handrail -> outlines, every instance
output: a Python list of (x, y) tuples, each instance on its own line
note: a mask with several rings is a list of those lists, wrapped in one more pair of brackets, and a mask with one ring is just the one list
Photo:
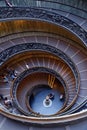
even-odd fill
[[(72, 103), (72, 104), (67, 107), (63, 110), (61, 111), (63, 112), (71, 107), (72, 105), (75, 101), (77, 97), (77, 95), (79, 91), (78, 89), (80, 88), (78, 86), (77, 90), (78, 90), (75, 97), (73, 98)], [(11, 93), (12, 98), (13, 98), (12, 94), (12, 90)], [(76, 66), (75, 65), (75, 67), (76, 67)], [(76, 69), (77, 71), (77, 68)], [(78, 84), (78, 83), (77, 82), (77, 84)], [(15, 102), (15, 104), (16, 104), (16, 103)], [(19, 105), (19, 107), (20, 107), (20, 106)]]
[(23, 1), (19, 0), (19, 2), (16, 1), (13, 3), (14, 2), (10, 3), (9, 0), (4, 0), (7, 1), (7, 5), (5, 1), (5, 4), (0, 6), (1, 7), (6, 7), (4, 8), (9, 7), (13, 8), (16, 7), (21, 7), (19, 8), (28, 7), (32, 7), (43, 8), (47, 9), (51, 10), (49, 9), (57, 11), (59, 10), (62, 11), (76, 15), (78, 15), (80, 17), (87, 18), (87, 11), (85, 7), (85, 10), (83, 6), (83, 8), (79, 7), (79, 8), (73, 5), (68, 4), (70, 3), (67, 4), (67, 2), (65, 3), (56, 1), (48, 0), (34, 0), (27, 2), (23, 0), (21, 0)]
[(25, 122), (37, 125), (39, 124), (40, 125), (44, 125), (42, 124), (47, 125), (51, 125), (51, 122), (53, 125), (53, 123), (57, 125), (60, 124), (64, 124), (64, 123), (68, 124), (69, 123), (73, 123), (77, 121), (79, 118), (79, 120), (83, 120), (84, 118), (87, 119), (87, 110), (82, 111), (74, 114), (67, 115), (56, 117), (42, 117), (44, 118), (40, 117), (33, 117), (21, 115), (19, 114), (11, 113), (8, 111), (4, 111), (4, 110), (0, 108), (0, 113), (1, 113), (5, 116), (9, 117), (9, 118), (23, 122)]
[[(64, 108), (66, 104), (68, 99), (68, 95), (67, 88), (65, 81), (62, 79), (61, 75), (50, 69), (43, 67), (38, 68), (40, 67), (38, 67), (37, 67), (30, 69), (28, 71), (28, 69), (24, 71), (20, 74), (18, 78), (15, 79), (17, 80), (15, 80), (13, 85), (11, 89), (11, 93), (12, 95), (13, 101), (16, 107), (26, 115), (27, 114), (28, 116), (30, 112), (31, 113), (33, 114), (31, 115), (35, 114), (33, 115), (38, 115), (38, 113), (34, 112), (32, 109), (31, 110), (29, 106), (28, 110), (29, 108), (29, 113), (27, 111), (26, 113), (24, 109), (23, 111), (23, 109), (20, 105), (17, 99), (16, 92), (17, 94), (16, 90), (17, 92), (17, 88), (19, 84), (22, 80), (23, 78), (32, 73), (39, 72), (40, 71), (41, 72), (45, 72), (49, 74), (49, 73), (55, 75), (56, 79), (59, 79), (57, 80), (61, 81), (61, 83), (63, 86), (65, 91), (65, 95), (66, 99), (64, 104), (62, 108), (60, 109), (63, 109)], [(33, 88), (32, 86), (32, 89), (29, 89), (28, 93), (32, 91)], [(59, 112), (59, 111), (55, 114), (53, 114), (53, 116), (58, 114)], [(40, 114), (41, 116), (45, 116), (41, 114)], [(61, 110), (60, 111), (61, 113)]]
[(67, 111), (62, 114), (59, 115), (62, 115), (70, 114), (74, 113), (82, 107), (87, 103), (87, 96), (82, 102), (72, 109), (71, 109)]

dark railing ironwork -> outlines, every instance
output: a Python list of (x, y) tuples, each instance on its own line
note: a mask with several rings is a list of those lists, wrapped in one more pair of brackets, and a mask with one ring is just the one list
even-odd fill
[(87, 18), (87, 12), (86, 5), (87, 3), (85, 2), (82, 3), (82, 7), (81, 5), (79, 6), (78, 7), (79, 3), (76, 4), (76, 1), (75, 3), (71, 2), (63, 2), (55, 0), (1, 0), (0, 3), (0, 7), (21, 7), (19, 8), (28, 7), (32, 7), (43, 8), (51, 10), (56, 10), (56, 11), (58, 10), (73, 14), (74, 15), (78, 15), (80, 17)]
[[(38, 50), (43, 51), (50, 53), (51, 53), (56, 56), (59, 57), (66, 62), (71, 69), (75, 77), (76, 82), (75, 91), (76, 91), (76, 95), (78, 94), (79, 86), (79, 75), (76, 67), (75, 66), (75, 65), (69, 57), (60, 50), (48, 45), (43, 44), (39, 43), (25, 43), (27, 44), (22, 44), (11, 47), (5, 50), (0, 53), (0, 58), (1, 66), (7, 61), (14, 56), (23, 52), (23, 53), (28, 51), (32, 51), (36, 50), (34, 51), (40, 51)], [(17, 83), (21, 82), (17, 80), (16, 86), (17, 84)]]
[(23, 53), (29, 51), (40, 51), (38, 50), (43, 51), (44, 51), (52, 54), (56, 56), (61, 58), (61, 59), (65, 61), (63, 62), (66, 62), (71, 69), (75, 77), (76, 83), (76, 91), (78, 94), (79, 82), (79, 75), (76, 67), (72, 60), (63, 52), (61, 50), (57, 49), (56, 48), (49, 45), (47, 45), (39, 43), (25, 43), (27, 44), (22, 44), (11, 47), (5, 50), (0, 53), (0, 66), (2, 66), (5, 62), (9, 60), (9, 58), (12, 58), (14, 56), (23, 52)]
[[(65, 82), (59, 74), (51, 69), (42, 67), (33, 67), (35, 68), (28, 69), (21, 73), (18, 77), (18, 78), (15, 79), (13, 86), (11, 92), (12, 90), (12, 95), (13, 101), (15, 105), (18, 109), (19, 110), (25, 114), (26, 115), (30, 115), (32, 112), (32, 115), (38, 116), (38, 113), (34, 112), (32, 111), (34, 110), (30, 110), (29, 113), (24, 110), (20, 105), (17, 99), (17, 90), (19, 86), (19, 85), (24, 78), (31, 74), (38, 73), (39, 72), (40, 73), (44, 73), (53, 75), (57, 80), (59, 80), (64, 88), (65, 94), (65, 102), (63, 108), (66, 104), (68, 99), (68, 89)], [(31, 91), (31, 87), (29, 91), (28, 89), (29, 93)], [(57, 111), (56, 116), (58, 113)], [(54, 113), (53, 116), (55, 115)], [(41, 114), (40, 116), (42, 116)], [(33, 86), (32, 87), (33, 89)]]
[(82, 45), (87, 46), (87, 32), (81, 27), (76, 23), (69, 19), (54, 12), (43, 9), (33, 8), (13, 8), (9, 7), (11, 8), (0, 8), (0, 21), (7, 20), (5, 21), (10, 20), (26, 19), (32, 20), (36, 20), (43, 21), (55, 24), (64, 28), (70, 31), (75, 35), (85, 44)]

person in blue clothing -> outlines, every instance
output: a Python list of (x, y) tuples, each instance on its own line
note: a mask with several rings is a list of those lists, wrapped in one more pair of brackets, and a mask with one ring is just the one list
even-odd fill
[(12, 107), (12, 103), (11, 100), (10, 100), (6, 97), (5, 96), (4, 103), (7, 107)]
[(13, 80), (17, 77), (17, 73), (15, 71), (12, 67), (8, 68), (7, 67), (7, 72), (9, 79)]
[(55, 94), (53, 93), (49, 93), (51, 94), (48, 94), (49, 99), (54, 100)]

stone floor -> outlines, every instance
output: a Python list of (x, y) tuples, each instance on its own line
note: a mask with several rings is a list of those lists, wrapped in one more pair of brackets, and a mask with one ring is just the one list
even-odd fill
[[(50, 115), (54, 114), (59, 111), (62, 107), (64, 103), (64, 101), (61, 101), (60, 98), (60, 93), (57, 91), (52, 89), (46, 88), (45, 87), (43, 91), (43, 88), (42, 91), (38, 92), (34, 97), (32, 101), (30, 102), (31, 106), (31, 107), (33, 110), (34, 111), (44, 115)], [(49, 105), (46, 105), (45, 100), (47, 95), (51, 93), (55, 94), (54, 95), (54, 99), (52, 99), (49, 101)]]

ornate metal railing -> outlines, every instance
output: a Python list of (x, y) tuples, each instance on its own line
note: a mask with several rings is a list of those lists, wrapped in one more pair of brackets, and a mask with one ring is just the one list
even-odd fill
[[(3, 50), (0, 54), (0, 58), (1, 66), (8, 60), (10, 59), (8, 58), (12, 58), (11, 57), (16, 55), (17, 54), (21, 54), (19, 53), (35, 50), (40, 50), (45, 51), (50, 53), (50, 52), (56, 56), (60, 57), (62, 59), (68, 64), (72, 71), (75, 77), (76, 83), (75, 92), (76, 90), (76, 95), (78, 94), (79, 90), (79, 76), (76, 68), (74, 64), (69, 57), (64, 54), (64, 53), (59, 50), (54, 48), (54, 47), (43, 44), (37, 43), (25, 43), (27, 44), (22, 44), (14, 46), (9, 48), (4, 51)], [(19, 81), (17, 81), (16, 86), (18, 82), (19, 84)], [(73, 99), (75, 102), (76, 98), (76, 96), (75, 99)]]
[[(23, 113), (26, 115), (37, 116), (38, 116), (38, 114), (39, 113), (34, 112), (31, 108), (29, 111), (30, 112), (26, 112), (20, 105), (17, 99), (17, 89), (20, 83), (24, 78), (33, 73), (40, 72), (44, 73), (51, 74), (55, 77), (56, 77), (56, 79), (60, 81), (62, 84), (64, 88), (65, 92), (65, 102), (62, 108), (65, 107), (66, 104), (68, 99), (68, 93), (67, 88), (68, 90), (66, 83), (65, 82), (60, 75), (56, 72), (50, 69), (42, 67), (37, 67), (30, 69), (26, 70), (19, 75), (15, 80), (13, 85), (11, 89), (13, 90), (11, 90), (13, 101), (14, 103), (17, 108), (18, 109)], [(32, 90), (31, 88), (28, 90), (31, 94), (31, 91), (34, 89), (32, 85)], [(56, 113), (56, 114), (57, 115), (59, 112)], [(53, 116), (55, 115), (54, 113)], [(40, 116), (41, 116), (43, 115), (39, 115)]]
[(56, 10), (56, 11), (58, 10), (70, 13), (76, 15), (81, 16), (79, 17), (87, 18), (87, 8), (86, 10), (87, 5), (86, 5), (87, 3), (83, 2), (82, 3), (78, 8), (78, 6), (80, 2), (78, 3), (79, 2), (72, 3), (74, 2), (69, 2), (65, 1), (67, 2), (62, 2), (54, 0), (0, 0), (0, 7), (22, 7), (20, 8), (27, 7), (32, 7), (43, 8), (51, 10)]
[(77, 69), (75, 65), (69, 57), (60, 50), (55, 48), (54, 47), (39, 43), (25, 43), (27, 44), (22, 44), (11, 47), (5, 50), (0, 53), (0, 67), (4, 65), (3, 64), (13, 56), (14, 56), (23, 52), (31, 51), (36, 50), (38, 51), (39, 50), (51, 53), (55, 55), (56, 56), (60, 57), (62, 59), (68, 64), (72, 71), (75, 77), (76, 83), (76, 93), (78, 93), (79, 89), (78, 91), (79, 87), (79, 75)]
[(20, 8), (17, 7), (13, 8), (9, 7), (11, 8), (4, 7), (6, 8), (1, 7), (3, 8), (0, 8), (0, 21), (6, 20), (10, 20), (23, 19), (28, 19), (37, 20), (49, 22), (55, 24), (59, 26), (61, 26), (70, 31), (74, 33), (72, 34), (74, 34), (80, 39), (81, 39), (85, 46), (86, 45), (87, 47), (87, 32), (76, 23), (69, 19), (54, 12), (46, 10), (47, 9), (29, 8), (22, 8), (18, 7)]

